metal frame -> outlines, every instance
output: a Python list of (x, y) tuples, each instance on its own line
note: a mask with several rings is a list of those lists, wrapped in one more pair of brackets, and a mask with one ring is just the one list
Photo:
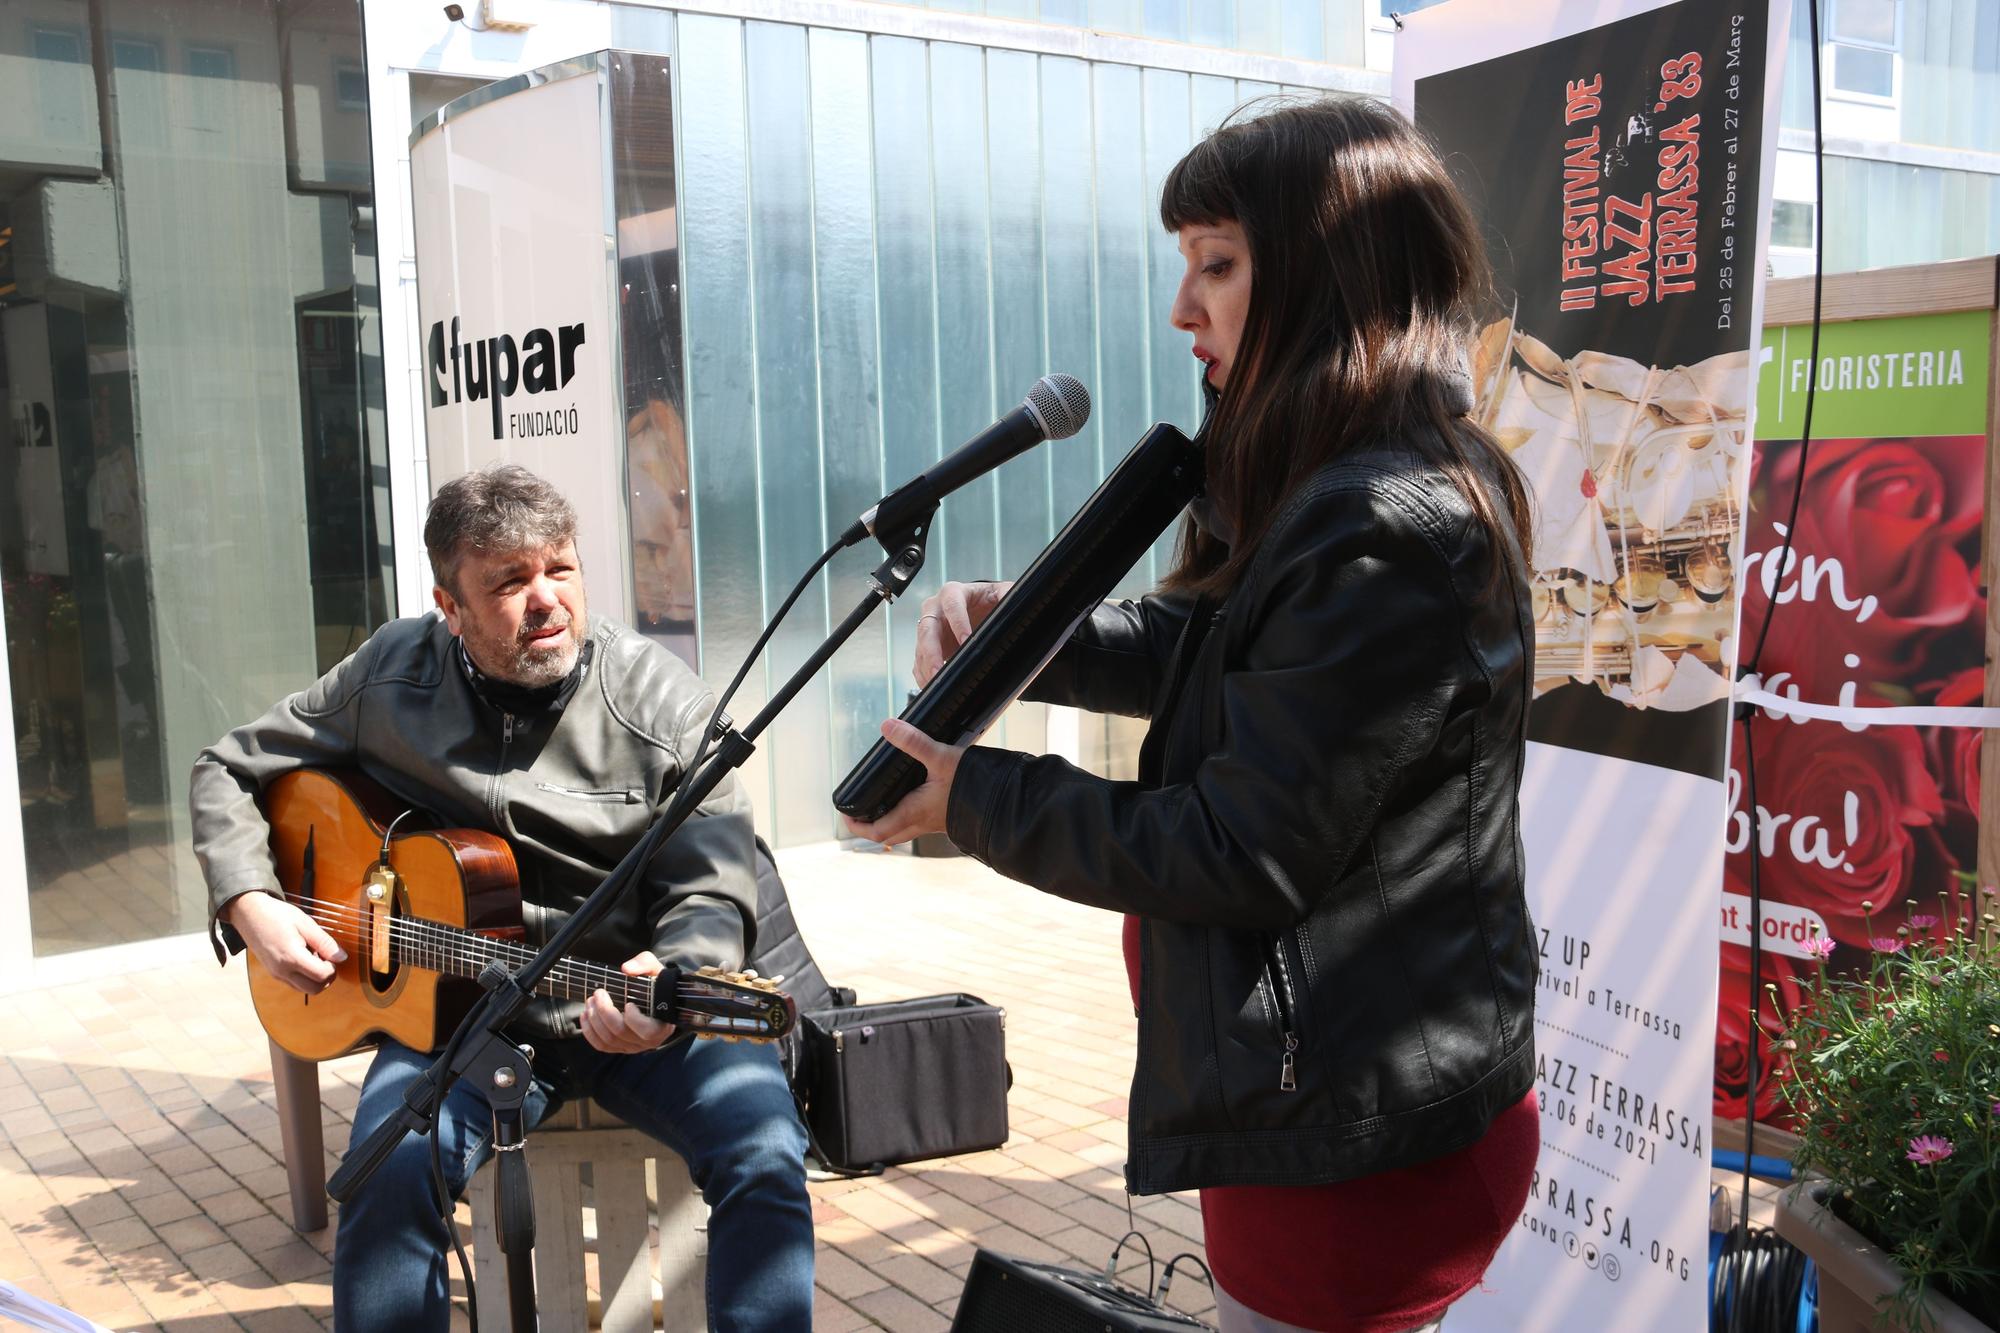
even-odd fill
[(489, 83), (445, 104), (413, 128), (408, 137), (407, 146), (413, 147), (433, 130), (446, 123), (515, 93), (585, 75), (608, 72), (610, 68), (609, 51), (599, 51), (591, 54), (568, 58)]

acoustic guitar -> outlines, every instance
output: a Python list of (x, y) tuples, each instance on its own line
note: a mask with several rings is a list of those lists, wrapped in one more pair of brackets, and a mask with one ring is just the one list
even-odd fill
[[(509, 844), (494, 835), (467, 829), (396, 830), (408, 808), (360, 773), (304, 768), (279, 776), (262, 793), (283, 895), (336, 939), (348, 954), (328, 988), (314, 995), (303, 995), (249, 957), (250, 988), (256, 1012), (273, 1041), (297, 1058), (329, 1060), (386, 1036), (418, 1051), (437, 1051), (483, 992), (473, 979), (495, 960), (515, 970), (535, 953), (525, 945), (516, 865)], [(796, 1005), (773, 981), (713, 968), (635, 978), (601, 962), (564, 958), (537, 985), (536, 995), (582, 1000), (602, 988), (621, 1009), (625, 1004), (698, 1036), (773, 1041), (796, 1025)]]

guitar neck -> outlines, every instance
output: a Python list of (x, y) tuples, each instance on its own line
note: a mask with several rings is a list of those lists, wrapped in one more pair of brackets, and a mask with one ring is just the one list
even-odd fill
[[(458, 977), (476, 978), (489, 963), (497, 961), (514, 971), (534, 957), (535, 951), (520, 944), (489, 938), (458, 927), (408, 917), (392, 922), (392, 954), (396, 961)], [(583, 1001), (600, 989), (607, 991), (614, 1005), (634, 1004), (644, 1013), (652, 1014), (655, 997), (652, 976), (627, 976), (616, 967), (564, 957), (537, 983), (534, 993), (539, 997)]]

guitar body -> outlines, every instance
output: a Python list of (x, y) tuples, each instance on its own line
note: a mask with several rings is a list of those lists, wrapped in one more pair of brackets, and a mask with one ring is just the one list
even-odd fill
[[(422, 1053), (439, 1048), (480, 993), (478, 984), (399, 960), (383, 973), (373, 967), (371, 939), (384, 905), (368, 901), (367, 881), (381, 854), (384, 829), (405, 807), (377, 784), (356, 772), (300, 769), (274, 779), (262, 795), (278, 877), (287, 899), (320, 920), (348, 953), (329, 988), (307, 997), (278, 979), (248, 955), (252, 1002), (267, 1032), (280, 1047), (300, 1059), (320, 1061), (343, 1055), (386, 1036)], [(389, 864), (398, 878), (386, 911), (397, 921), (421, 920), (517, 940), (522, 933), (518, 879), (513, 853), (501, 838), (473, 830), (399, 831), (390, 841)]]

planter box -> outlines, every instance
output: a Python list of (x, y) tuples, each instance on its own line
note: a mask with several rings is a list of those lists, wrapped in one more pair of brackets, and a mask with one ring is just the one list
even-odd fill
[[(1901, 1287), (1902, 1275), (1881, 1248), (1835, 1216), (1822, 1200), (1831, 1187), (1823, 1180), (1807, 1180), (1782, 1192), (1775, 1221), (1778, 1234), (1812, 1258), (1819, 1270), (1819, 1312), (1821, 1333), (1876, 1333), (1892, 1325), (1876, 1322), (1883, 1301)], [(1926, 1299), (1935, 1333), (1996, 1333), (1992, 1328), (1934, 1290)]]

